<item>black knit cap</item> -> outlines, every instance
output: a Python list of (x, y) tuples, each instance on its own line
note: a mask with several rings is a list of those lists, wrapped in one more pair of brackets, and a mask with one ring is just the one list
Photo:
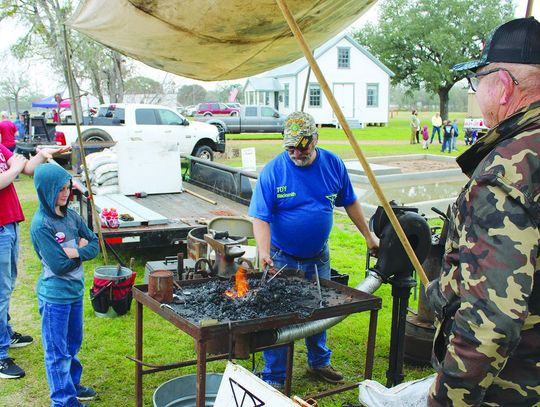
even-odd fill
[(452, 69), (456, 71), (470, 70), (475, 71), (479, 68), (489, 64), (498, 62), (507, 63), (530, 64), (540, 64), (540, 23), (533, 17), (512, 20), (499, 26), (491, 33), (486, 42), (480, 59), (462, 63), (455, 65)]

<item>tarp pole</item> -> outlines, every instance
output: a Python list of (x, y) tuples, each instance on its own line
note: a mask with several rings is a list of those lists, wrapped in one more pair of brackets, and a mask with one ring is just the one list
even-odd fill
[(525, 17), (529, 17), (532, 16), (532, 12), (533, 8), (534, 0), (528, 0), (527, 9), (526, 8), (526, 13)]
[(369, 165), (345, 118), (328, 85), (308, 45), (305, 40), (301, 31), (289, 9), (285, 0), (276, 0), (291, 30), (299, 43), (301, 49), (333, 110), (349, 141), (379, 199), (405, 250), (419, 276), (422, 283), (426, 286), (429, 282), (424, 270), (412, 248), (396, 216), (388, 202)]
[(92, 189), (87, 167), (83, 141), (81, 136), (81, 132), (79, 118), (78, 106), (76, 102), (76, 97), (73, 84), (74, 80), (72, 75), (71, 62), (68, 46), (67, 34), (65, 25), (63, 25), (63, 30), (64, 46), (66, 58), (66, 62), (68, 85), (71, 101), (72, 101), (71, 106), (75, 121), (80, 149), (81, 161), (86, 182), (86, 186), (88, 191), (88, 196), (87, 198), (90, 203), (94, 225), (98, 233), (98, 237), (104, 261), (104, 264), (108, 264), (108, 260), (106, 248), (102, 232), (101, 224), (95, 205), (93, 197)]

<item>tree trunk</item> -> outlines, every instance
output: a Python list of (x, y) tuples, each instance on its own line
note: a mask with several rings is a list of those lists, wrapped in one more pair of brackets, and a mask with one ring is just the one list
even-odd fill
[(448, 120), (448, 116), (449, 94), (450, 88), (439, 88), (438, 92), (439, 98), (439, 108), (441, 117), (443, 121)]
[(124, 88), (122, 66), (122, 55), (116, 52), (111, 55), (112, 64), (109, 69), (105, 72), (107, 77), (107, 85), (109, 93), (110, 101), (115, 103), (119, 103), (123, 101), (124, 93)]

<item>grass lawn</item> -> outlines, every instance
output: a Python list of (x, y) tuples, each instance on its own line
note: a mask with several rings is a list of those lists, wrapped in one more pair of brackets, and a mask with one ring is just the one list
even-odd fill
[[(11, 313), (14, 330), (34, 336), (36, 342), (29, 347), (11, 350), (10, 354), (26, 371), (27, 376), (19, 380), (2, 380), (0, 387), (0, 406), (27, 406), (44, 407), (49, 405), (48, 388), (45, 376), (41, 340), (40, 317), (38, 313), (35, 286), (41, 267), (31, 245), (29, 235), (30, 221), (38, 205), (32, 181), (24, 175), (16, 186), (27, 220), (21, 224), (21, 243), (19, 273), (16, 289), (11, 300)], [(102, 265), (102, 257), (85, 264), (86, 285), (85, 304), (85, 337), (80, 355), (84, 370), (82, 384), (94, 387), (99, 393), (100, 398), (90, 404), (94, 406), (126, 406), (134, 404), (134, 365), (125, 355), (134, 355), (134, 309), (126, 316), (114, 319), (101, 319), (94, 315), (88, 295), (95, 267)], [(363, 371), (369, 313), (353, 315), (329, 331), (328, 342), (333, 351), (332, 364), (344, 373), (348, 382), (361, 379), (359, 373)], [(144, 359), (147, 363), (164, 364), (195, 358), (193, 340), (160, 317), (145, 309), (144, 321), (145, 327)], [(334, 268), (351, 276), (350, 285), (354, 286), (363, 279), (366, 247), (364, 241), (346, 216), (336, 213), (334, 227), (330, 237), (332, 264)], [(396, 140), (396, 144), (360, 144), (367, 156), (386, 154), (406, 154), (422, 152), (421, 147), (402, 143), (408, 139), (408, 115), (400, 114), (387, 128), (376, 127), (355, 131), (356, 136), (368, 140)], [(374, 379), (382, 383), (386, 382), (391, 323), (391, 288), (386, 284), (375, 293), (383, 299), (383, 308), (379, 313), (374, 374)], [(327, 385), (311, 379), (305, 372), (306, 349), (301, 340), (296, 343), (293, 385), (293, 394), (303, 395), (327, 389)], [(146, 375), (144, 379), (144, 405), (151, 406), (153, 391), (162, 383), (179, 375), (196, 372), (194, 367)], [(322, 129), (320, 144), (346, 158), (355, 157), (349, 145), (332, 143), (332, 140), (345, 140), (339, 129)], [(146, 261), (162, 259), (167, 253), (162, 251), (120, 252), (124, 259), (134, 256), (136, 260), (137, 283), (142, 283)], [(279, 144), (260, 144), (246, 140), (242, 147), (257, 146), (257, 162), (264, 163), (282, 150)], [(322, 399), (320, 406), (340, 406), (344, 402), (357, 403), (357, 390)], [(406, 381), (432, 374), (432, 368), (421, 368), (405, 365)], [(224, 368), (224, 362), (208, 363), (208, 371), (221, 372)], [(239, 165), (239, 159), (226, 160), (220, 160), (231, 165)], [(257, 355), (260, 370), (262, 366), (262, 355)], [(245, 366), (250, 368), (250, 361), (240, 361)], [(437, 148), (431, 148), (428, 153), (436, 153)], [(421, 115), (422, 122), (428, 120)]]

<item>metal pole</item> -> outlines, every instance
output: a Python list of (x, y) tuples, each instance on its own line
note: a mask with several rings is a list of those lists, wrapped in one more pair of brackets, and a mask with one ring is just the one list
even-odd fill
[(78, 107), (77, 104), (77, 97), (80, 95), (75, 95), (73, 83), (74, 79), (72, 75), (71, 62), (68, 46), (67, 33), (65, 25), (63, 25), (64, 51), (65, 49), (68, 84), (68, 87), (72, 104), (72, 109), (75, 121), (80, 149), (81, 161), (86, 182), (86, 186), (88, 191), (88, 197), (93, 215), (94, 225), (98, 232), (98, 237), (105, 265), (108, 264), (107, 252), (102, 232), (101, 225), (97, 212), (93, 198), (92, 189), (88, 172), (84, 150), (83, 140), (82, 140), (80, 127)]
[(297, 40), (306, 58), (335, 114), (345, 133), (369, 180), (375, 191), (380, 202), (384, 209), (416, 271), (418, 272), (420, 279), (426, 287), (429, 281), (405, 234), (374, 175), (350, 128), (323, 75), (309, 47), (304, 38), (302, 33), (288, 7), (285, 0), (276, 0), (290, 28)]

